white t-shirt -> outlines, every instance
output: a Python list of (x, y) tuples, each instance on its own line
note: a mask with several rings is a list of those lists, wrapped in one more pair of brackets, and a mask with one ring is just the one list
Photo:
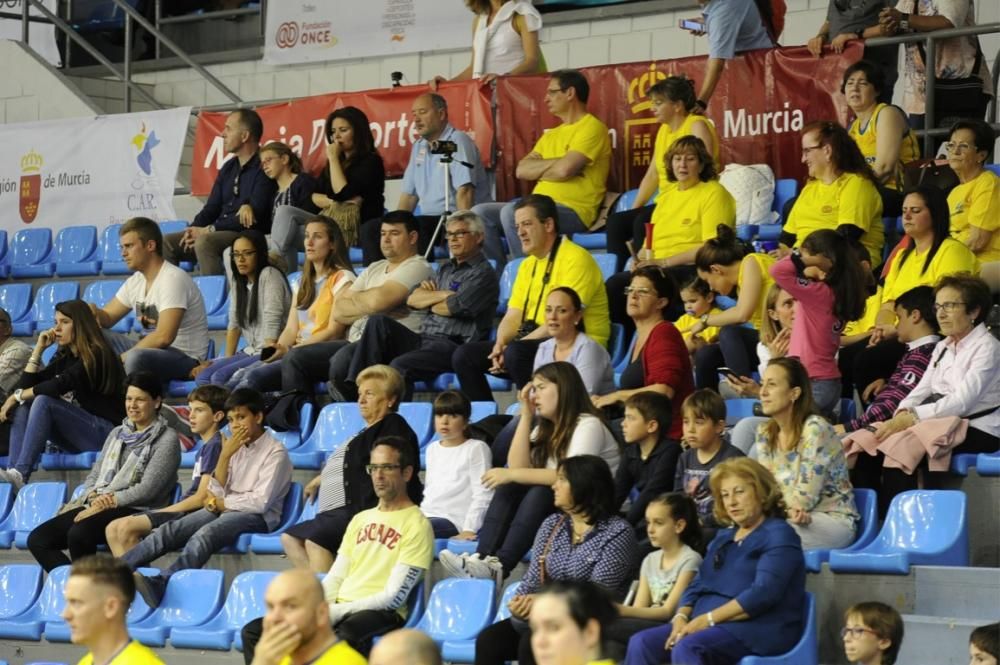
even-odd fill
[[(424, 281), (433, 278), (434, 274), (429, 264), (419, 255), (414, 255), (404, 261), (389, 272), (389, 262), (384, 259), (372, 264), (362, 272), (350, 287), (352, 292), (360, 292), (381, 286), (388, 281), (395, 281), (403, 285), (411, 292)], [(418, 332), (425, 312), (410, 309), (404, 301), (400, 306), (381, 313), (396, 320), (414, 332)], [(367, 321), (367, 316), (357, 320), (352, 324), (347, 336), (348, 341), (355, 342), (361, 338)]]
[(494, 491), (486, 488), (481, 481), (483, 474), (492, 467), (492, 454), (488, 444), (478, 439), (468, 439), (459, 446), (449, 447), (442, 446), (440, 441), (435, 441), (428, 446), (426, 454), (426, 476), (421, 510), (428, 517), (438, 517), (447, 519), (460, 531), (478, 532)]
[(672, 567), (665, 569), (661, 567), (663, 551), (658, 549), (652, 552), (645, 557), (641, 565), (640, 574), (646, 578), (650, 591), (651, 607), (660, 607), (666, 601), (673, 589), (680, 574), (684, 572), (697, 572), (702, 562), (702, 557), (687, 545), (683, 545), (681, 551)]
[[(613, 476), (616, 472), (620, 461), (620, 451), (618, 443), (606, 425), (598, 418), (590, 414), (582, 414), (578, 420), (565, 455), (567, 458), (580, 455), (595, 455), (604, 459), (608, 463)], [(556, 469), (559, 461), (550, 457), (546, 463), (546, 468)]]
[(158, 322), (160, 311), (179, 308), (184, 311), (175, 339), (170, 346), (193, 358), (201, 360), (206, 357), (208, 348), (207, 318), (201, 292), (187, 273), (175, 265), (164, 262), (148, 290), (145, 276), (140, 272), (133, 273), (116, 293), (115, 298), (133, 311), (143, 326), (142, 337), (154, 331)]

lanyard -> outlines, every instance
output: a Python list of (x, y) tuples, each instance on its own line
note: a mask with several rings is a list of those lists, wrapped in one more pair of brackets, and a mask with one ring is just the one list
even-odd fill
[[(531, 320), (535, 322), (544, 294), (545, 288), (549, 282), (553, 270), (557, 252), (561, 242), (562, 237), (558, 235), (557, 236), (548, 257), (548, 261), (542, 279), (541, 288)], [(522, 326), (526, 320), (528, 304), (530, 299), (530, 294), (537, 266), (537, 261), (533, 266), (522, 312)]]

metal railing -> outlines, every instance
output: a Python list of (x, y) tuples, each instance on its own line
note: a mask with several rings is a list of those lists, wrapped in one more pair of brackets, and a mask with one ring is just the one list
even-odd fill
[[(923, 137), (924, 157), (933, 157), (935, 137), (948, 134), (948, 128), (936, 128), (935, 123), (935, 91), (934, 81), (936, 77), (936, 42), (956, 37), (975, 36), (983, 34), (1000, 33), (1000, 22), (975, 26), (954, 28), (923, 33), (909, 33), (886, 37), (879, 37), (864, 40), (866, 45), (877, 46), (923, 42), (924, 50), (926, 54), (925, 71), (925, 110), (924, 129), (916, 131), (917, 135)], [(993, 81), (994, 97), (987, 110), (987, 120), (992, 119), (992, 123), (996, 126), (997, 100), (996, 94), (998, 77), (997, 69), (1000, 64), (1000, 52), (994, 60), (991, 76)], [(977, 76), (978, 72), (971, 74)]]
[[(199, 22), (212, 19), (224, 19), (255, 15), (259, 15), (259, 33), (262, 39), (265, 33), (267, 5), (267, 0), (261, 0), (259, 10), (251, 8), (243, 8), (210, 12), (200, 14), (194, 13), (168, 17), (162, 17), (162, 8), (163, 0), (155, 0), (154, 9), (154, 21), (158, 32), (161, 25)], [(155, 58), (160, 59), (160, 42), (158, 39), (155, 43)]]

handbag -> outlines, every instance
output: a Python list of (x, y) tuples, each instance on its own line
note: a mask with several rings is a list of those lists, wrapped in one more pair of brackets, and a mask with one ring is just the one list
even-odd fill
[(344, 238), (345, 243), (348, 247), (358, 245), (358, 229), (361, 223), (361, 213), (360, 206), (353, 203), (334, 201), (332, 204), (324, 209), (321, 214), (334, 220), (340, 228)]
[(936, 187), (946, 195), (960, 183), (958, 177), (945, 160), (924, 159), (910, 162), (904, 166), (904, 192), (922, 185), (930, 185)]

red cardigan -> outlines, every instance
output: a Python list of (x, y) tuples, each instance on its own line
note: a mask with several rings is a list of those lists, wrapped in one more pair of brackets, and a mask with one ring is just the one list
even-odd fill
[(674, 396), (671, 401), (672, 413), (671, 425), (668, 432), (669, 437), (679, 441), (682, 437), (683, 428), (681, 407), (683, 402), (694, 390), (694, 379), (690, 356), (681, 334), (670, 321), (662, 321), (652, 330), (641, 352), (644, 372), (644, 385), (665, 384), (674, 389)]

